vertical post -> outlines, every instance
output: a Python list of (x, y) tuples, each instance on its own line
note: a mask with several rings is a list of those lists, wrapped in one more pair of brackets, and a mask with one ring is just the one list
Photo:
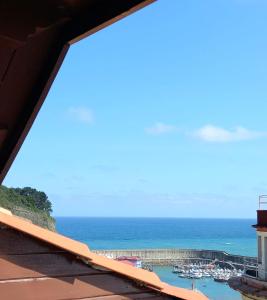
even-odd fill
[(266, 255), (267, 245), (267, 236), (266, 232), (257, 231), (258, 239), (258, 275), (259, 279), (266, 281), (267, 279), (267, 259)]
[(192, 289), (194, 292), (195, 288), (195, 279), (193, 279), (192, 282)]

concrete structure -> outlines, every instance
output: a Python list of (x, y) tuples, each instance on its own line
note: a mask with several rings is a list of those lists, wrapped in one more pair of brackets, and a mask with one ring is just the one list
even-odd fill
[(144, 264), (159, 265), (169, 265), (171, 266), (179, 262), (195, 262), (199, 261), (208, 262), (215, 261), (219, 263), (228, 265), (233, 265), (234, 267), (243, 269), (244, 265), (248, 266), (252, 269), (255, 269), (257, 264), (257, 257), (252, 257), (236, 255), (229, 254), (223, 251), (211, 250), (184, 249), (135, 249), (133, 250), (95, 250), (94, 252), (100, 255), (108, 257), (115, 259), (121, 256), (137, 256), (141, 259)]
[(257, 229), (257, 230), (258, 252), (258, 278), (265, 281), (267, 280), (267, 210), (258, 210), (257, 213), (257, 224), (253, 226)]
[(258, 245), (258, 264), (256, 270), (247, 269), (244, 275), (240, 278), (230, 278), (229, 283), (230, 287), (240, 292), (244, 300), (254, 299), (255, 300), (267, 299), (267, 210), (261, 208), (263, 205), (267, 204), (267, 195), (263, 195), (259, 197), (259, 208), (257, 211), (257, 224), (252, 227), (256, 228)]

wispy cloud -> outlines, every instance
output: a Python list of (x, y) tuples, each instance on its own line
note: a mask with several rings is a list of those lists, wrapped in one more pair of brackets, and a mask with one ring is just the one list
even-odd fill
[(238, 126), (230, 130), (212, 125), (206, 125), (196, 130), (191, 133), (192, 136), (206, 142), (212, 142), (223, 143), (250, 140), (265, 137), (267, 137), (267, 131), (256, 131), (250, 130), (240, 126)]
[(178, 128), (175, 126), (167, 124), (160, 122), (158, 122), (156, 123), (150, 127), (145, 128), (145, 132), (152, 135), (159, 135), (166, 134), (178, 131)]
[(93, 123), (94, 119), (94, 118), (92, 110), (86, 107), (82, 106), (78, 106), (76, 107), (70, 107), (67, 112), (70, 117), (74, 120), (85, 124), (89, 124)]
[(241, 126), (237, 126), (233, 128), (228, 129), (210, 124), (205, 125), (192, 131), (188, 131), (180, 129), (177, 126), (161, 122), (157, 122), (150, 127), (145, 128), (145, 133), (152, 135), (162, 135), (172, 133), (179, 133), (186, 136), (186, 135), (206, 142), (215, 143), (225, 143), (252, 140), (262, 138), (267, 138), (267, 131), (261, 131), (251, 130)]

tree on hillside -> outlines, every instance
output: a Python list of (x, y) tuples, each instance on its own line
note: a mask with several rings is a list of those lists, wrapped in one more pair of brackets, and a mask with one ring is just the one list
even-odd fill
[(37, 190), (30, 187), (25, 187), (23, 188), (14, 188), (13, 190), (17, 193), (23, 196), (29, 197), (34, 203), (35, 207), (41, 210), (50, 214), (52, 211), (52, 205), (48, 198), (48, 197), (45, 193), (41, 191), (37, 191)]

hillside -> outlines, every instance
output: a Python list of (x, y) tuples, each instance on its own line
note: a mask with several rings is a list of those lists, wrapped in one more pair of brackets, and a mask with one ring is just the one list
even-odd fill
[(34, 224), (39, 225), (45, 228), (55, 231), (55, 220), (51, 217), (52, 207), (51, 203), (45, 193), (29, 187), (21, 188), (9, 188), (2, 185), (0, 187), (0, 206), (9, 210), (15, 215), (31, 220)]

